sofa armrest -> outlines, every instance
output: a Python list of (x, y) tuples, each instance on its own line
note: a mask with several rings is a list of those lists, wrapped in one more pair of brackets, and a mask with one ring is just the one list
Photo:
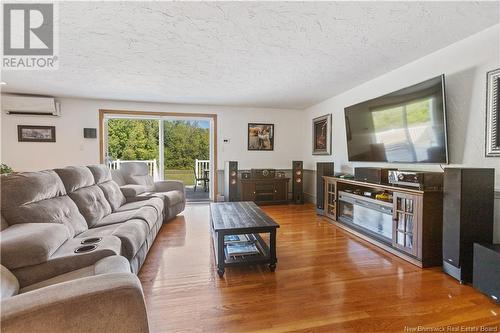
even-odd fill
[(70, 238), (69, 230), (65, 225), (54, 223), (23, 223), (13, 225), (3, 230), (0, 235), (0, 249), (2, 257), (2, 264), (11, 270), (22, 267), (36, 265), (47, 261), (54, 252), (64, 243)]
[(155, 192), (166, 192), (176, 190), (180, 191), (184, 193), (185, 191), (185, 187), (183, 182), (182, 181), (174, 180), (168, 180), (164, 181), (157, 181), (154, 183), (155, 187)]
[(46, 287), (8, 298), (2, 301), (1, 325), (3, 333), (48, 332), (64, 332), (71, 333), (84, 332), (88, 333), (119, 332), (123, 333), (148, 332), (148, 325), (147, 314), (141, 286), (137, 277), (129, 273), (117, 273), (100, 275), (78, 279)]
[(147, 190), (146, 186), (133, 184), (130, 184), (122, 186), (120, 188), (122, 192), (126, 198), (133, 198), (143, 193)]

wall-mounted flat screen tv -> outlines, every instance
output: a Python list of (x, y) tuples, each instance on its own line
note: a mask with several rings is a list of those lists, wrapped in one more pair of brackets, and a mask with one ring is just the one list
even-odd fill
[(349, 161), (366, 162), (414, 163), (429, 163), (444, 164), (448, 163), (444, 78), (444, 74), (421, 83), (396, 91), (392, 93), (345, 108), (345, 118)]

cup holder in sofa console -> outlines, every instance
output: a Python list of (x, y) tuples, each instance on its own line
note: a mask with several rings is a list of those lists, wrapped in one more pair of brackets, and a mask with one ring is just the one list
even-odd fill
[(94, 244), (92, 245), (87, 245), (81, 246), (75, 249), (74, 252), (78, 254), (81, 253), (86, 253), (95, 250), (97, 247), (98, 246)]
[(98, 243), (102, 240), (102, 237), (90, 237), (92, 238), (87, 238), (81, 241), (81, 244), (85, 245), (89, 244), (93, 244)]

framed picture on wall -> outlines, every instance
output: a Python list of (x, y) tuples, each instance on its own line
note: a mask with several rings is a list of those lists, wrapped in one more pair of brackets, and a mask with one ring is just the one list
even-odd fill
[(48, 126), (26, 125), (18, 125), (18, 142), (56, 142), (56, 137), (55, 126)]
[(253, 151), (274, 151), (274, 134), (275, 136), (274, 128), (274, 124), (249, 123), (248, 126), (248, 150)]
[(313, 155), (331, 155), (331, 114), (322, 116), (313, 119), (312, 127), (313, 139), (312, 137), (313, 151)]
[(487, 108), (486, 131), (486, 157), (500, 157), (500, 68), (487, 73)]

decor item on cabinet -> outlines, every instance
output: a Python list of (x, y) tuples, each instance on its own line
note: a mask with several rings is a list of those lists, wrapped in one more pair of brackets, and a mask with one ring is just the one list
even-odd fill
[(500, 68), (495, 70), (494, 70), (487, 73), (487, 109), (486, 132), (486, 157), (500, 157), (500, 85)]
[(280, 171), (276, 173), (276, 177), (279, 178), (284, 178), (286, 177), (286, 173), (282, 171)]
[(276, 170), (274, 169), (251, 169), (251, 177), (256, 179), (275, 178), (276, 174)]
[(296, 204), (302, 204), (304, 203), (303, 192), (303, 162), (301, 161), (292, 161), (292, 202)]
[(227, 201), (231, 202), (238, 201), (238, 161), (225, 161), (224, 178), (224, 185), (225, 193), (224, 195)]
[(500, 244), (484, 244), (474, 243), (473, 278), (473, 286), (480, 291), (488, 296), (497, 303), (500, 303)]
[(332, 117), (331, 114), (322, 116), (313, 119), (312, 129), (313, 135), (313, 155), (331, 155), (331, 121)]
[(463, 283), (473, 281), (473, 243), (493, 243), (494, 205), (494, 182), (495, 170), (491, 168), (445, 168), (444, 173), (443, 218), (443, 271)]
[(390, 170), (396, 170), (394, 169), (383, 168), (373, 167), (356, 167), (354, 170), (355, 174), (354, 175), (354, 179), (358, 181), (368, 182), (378, 184), (388, 184), (388, 174)]
[(97, 138), (97, 129), (95, 128), (84, 128), (84, 138)]
[(274, 124), (273, 124), (248, 123), (248, 150), (263, 151), (274, 151)]
[(433, 172), (411, 171), (389, 170), (388, 177), (388, 181), (390, 184), (406, 186), (415, 187), (421, 189), (441, 189), (443, 185), (443, 172)]
[(316, 211), (318, 215), (324, 215), (324, 195), (325, 189), (323, 176), (334, 176), (334, 162), (317, 162), (316, 171)]
[(56, 142), (56, 137), (55, 126), (49, 126), (27, 125), (18, 125), (18, 142)]
[(241, 174), (241, 178), (244, 179), (250, 179), (251, 177), (251, 173), (249, 172), (242, 172)]

